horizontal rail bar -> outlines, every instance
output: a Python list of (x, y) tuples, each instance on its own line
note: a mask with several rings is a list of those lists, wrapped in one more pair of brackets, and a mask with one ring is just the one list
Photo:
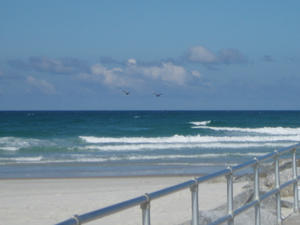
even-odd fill
[(260, 196), (260, 200), (262, 201), (267, 198), (271, 196), (272, 195), (276, 194), (278, 191), (278, 189), (273, 189)]
[(167, 195), (173, 193), (187, 188), (194, 184), (196, 183), (194, 182), (201, 183), (215, 178), (229, 174), (232, 171), (229, 169), (225, 169), (212, 174), (211, 174), (196, 178), (193, 180), (189, 180), (185, 182), (172, 186), (153, 192), (148, 194), (151, 200)]
[(276, 155), (280, 155), (290, 152), (288, 151), (293, 151), (293, 149), (298, 148), (300, 147), (300, 144), (298, 144), (285, 148), (281, 149), (276, 152), (272, 152), (267, 154), (266, 155), (257, 157), (257, 160), (255, 160), (253, 159), (238, 165), (232, 167), (232, 171), (235, 172), (242, 169), (256, 164), (257, 162), (261, 162), (272, 158)]
[(233, 216), (231, 215), (227, 215), (225, 216), (224, 216), (209, 224), (210, 225), (218, 225), (223, 223), (233, 218)]
[(250, 160), (246, 162), (232, 167), (232, 171), (236, 172), (237, 171), (247, 167), (255, 165), (257, 162), (257, 160), (253, 160), (255, 159), (251, 160)]
[(56, 224), (57, 225), (78, 225), (78, 224), (75, 218), (71, 218), (66, 220)]
[[(135, 198), (119, 203), (97, 210), (93, 211), (77, 216), (81, 223), (86, 223), (93, 220), (115, 213), (124, 209), (130, 208), (144, 203), (148, 201), (147, 200), (146, 196), (140, 196)], [(70, 219), (56, 225), (64, 224), (62, 225), (76, 225), (78, 224), (76, 218), (72, 218)]]
[(158, 191), (153, 192), (148, 194), (151, 200), (154, 199), (170, 194), (187, 188), (191, 186), (193, 184), (195, 184), (195, 180), (190, 180), (183, 183), (178, 184), (173, 186), (162, 189)]
[[(159, 198), (181, 190), (188, 188), (196, 183), (201, 183), (215, 178), (233, 173), (244, 168), (252, 166), (260, 162), (270, 159), (274, 158), (274, 156), (279, 156), (294, 150), (295, 149), (300, 148), (300, 143), (292, 146), (275, 151), (248, 161), (238, 165), (234, 166), (230, 169), (229, 168), (210, 174), (200, 177), (175, 185), (166, 188), (147, 194), (148, 198), (144, 195), (125, 201), (103, 208), (80, 215), (79, 215), (56, 224), (57, 225), (77, 225), (98, 219), (100, 218), (123, 210), (129, 208), (146, 203), (149, 199), (151, 200)], [(232, 215), (230, 214), (222, 217), (210, 224), (211, 225), (215, 225), (223, 223), (233, 218), (234, 216), (239, 214), (251, 207), (258, 204), (259, 200), (255, 200), (233, 211)], [(288, 186), (297, 182), (300, 178), (300, 176), (296, 177), (298, 178), (289, 181), (283, 184), (278, 188), (273, 189), (264, 194), (260, 196), (260, 201), (265, 199), (272, 195), (278, 193), (282, 189)]]
[(147, 202), (147, 200), (146, 196), (139, 196), (139, 197), (128, 200), (114, 205), (108, 206), (108, 207), (97, 210), (78, 216), (81, 222), (88, 222), (94, 219), (96, 219), (115, 213), (124, 209), (130, 208)]
[(243, 212), (247, 210), (253, 206), (257, 205), (258, 203), (259, 205), (259, 200), (256, 200), (252, 201), (235, 210), (233, 214), (234, 214), (234, 216), (238, 215)]
[(270, 152), (272, 153), (269, 153), (265, 155), (257, 157), (257, 159), (261, 162), (267, 160), (271, 158), (273, 158), (274, 154), (275, 156), (274, 152)]
[(292, 184), (296, 183), (298, 181), (294, 179), (292, 180), (285, 182), (287, 183), (281, 184), (279, 189), (281, 190)]
[(221, 224), (231, 219), (236, 216), (245, 211), (251, 207), (259, 203), (258, 199), (253, 201), (235, 210), (234, 211), (232, 215), (226, 215), (209, 224), (210, 225), (216, 225)]
[(213, 179), (221, 176), (227, 175), (232, 171), (229, 169), (223, 169), (223, 170), (216, 172), (212, 174), (210, 174), (200, 177), (196, 178), (196, 179), (198, 183), (202, 183), (206, 181), (211, 180)]
[(295, 148), (299, 148), (300, 146), (300, 144), (296, 144), (291, 146), (283, 148), (282, 148), (278, 150), (278, 153), (281, 155), (289, 151), (291, 151)]

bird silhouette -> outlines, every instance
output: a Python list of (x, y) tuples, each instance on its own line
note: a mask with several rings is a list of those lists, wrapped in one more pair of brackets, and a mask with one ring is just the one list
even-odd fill
[(152, 94), (156, 97), (159, 97), (163, 94), (161, 93), (157, 93), (155, 92)]
[(121, 90), (125, 95), (129, 95), (131, 93), (129, 91), (122, 89)]

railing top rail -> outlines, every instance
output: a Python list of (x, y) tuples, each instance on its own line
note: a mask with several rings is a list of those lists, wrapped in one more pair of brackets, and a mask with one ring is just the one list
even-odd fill
[[(270, 159), (276, 156), (279, 156), (300, 147), (300, 143), (292, 146), (278, 150), (245, 162), (241, 164), (218, 171), (214, 173), (203, 176), (175, 185), (150, 193), (125, 201), (103, 208), (80, 215), (74, 217), (57, 224), (55, 225), (76, 225), (81, 224), (78, 222), (85, 223), (117, 212), (125, 209), (146, 203), (147, 201), (159, 198), (172, 193), (191, 187), (191, 185), (198, 183), (202, 183), (213, 179), (222, 176), (230, 174), (247, 167), (253, 166), (257, 163)], [(228, 217), (226, 216), (222, 218), (221, 217), (219, 222)]]
[(257, 159), (254, 159), (250, 160), (238, 165), (232, 167), (232, 171), (235, 172), (242, 169), (256, 164), (256, 163), (264, 161), (272, 158), (276, 156), (276, 155), (279, 156), (284, 154), (288, 152), (294, 150), (292, 149), (296, 149), (300, 147), (300, 144), (296, 144), (289, 147), (283, 148), (279, 150), (276, 150), (272, 152), (262, 156), (254, 157)]
[(106, 216), (120, 211), (124, 209), (132, 207), (137, 206), (146, 202), (147, 202), (147, 197), (144, 195), (138, 197), (112, 205), (111, 205), (107, 207), (92, 211), (81, 215), (77, 215), (76, 218), (74, 217), (57, 224), (55, 225), (77, 225), (78, 223), (76, 219), (77, 218), (79, 219), (81, 223), (85, 223)]

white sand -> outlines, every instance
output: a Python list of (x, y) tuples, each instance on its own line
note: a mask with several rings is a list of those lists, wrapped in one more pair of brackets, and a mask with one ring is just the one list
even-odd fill
[[(190, 179), (193, 177), (128, 177), (124, 178), (96, 178), (74, 179), (24, 179), (0, 180), (0, 224), (11, 225), (17, 225), (28, 224), (32, 225), (51, 224), (57, 223), (69, 218), (75, 214), (80, 214), (97, 209), (144, 194), (164, 188)], [(191, 197), (190, 190), (187, 189), (165, 197), (151, 201), (151, 223), (156, 225), (173, 224), (175, 225), (188, 220), (191, 218)], [(219, 182), (217, 183), (207, 183), (199, 185), (199, 209), (204, 210), (214, 208), (226, 202), (226, 186), (225, 182)], [(141, 224), (141, 211), (140, 207), (135, 207), (90, 223), (88, 224), (102, 224), (108, 225), (116, 224), (129, 225)], [(236, 183), (234, 186), (234, 194), (238, 194), (246, 183)]]

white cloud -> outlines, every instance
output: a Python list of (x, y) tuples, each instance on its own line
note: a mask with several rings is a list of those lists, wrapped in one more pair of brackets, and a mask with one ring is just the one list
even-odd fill
[(199, 78), (203, 77), (202, 76), (200, 72), (196, 70), (192, 70), (194, 71), (191, 71), (191, 73), (194, 77)]
[(191, 47), (188, 51), (188, 59), (193, 62), (206, 63), (214, 63), (218, 61), (217, 57), (214, 53), (202, 46), (193, 46), (195, 47)]
[(56, 90), (54, 86), (50, 83), (44, 80), (40, 80), (35, 78), (31, 76), (29, 76), (26, 78), (26, 82), (33, 87), (38, 89), (44, 93), (47, 94), (55, 94), (56, 92)]
[(109, 69), (100, 64), (96, 64), (92, 66), (91, 67), (92, 76), (88, 77), (94, 80), (102, 81), (104, 83), (110, 86), (127, 86), (127, 82), (122, 76), (122, 72), (124, 71), (120, 68), (115, 68)]
[(182, 66), (174, 64), (173, 62), (163, 62), (157, 65), (149, 65), (139, 64), (134, 58), (128, 59), (126, 64), (124, 64), (122, 68), (118, 67), (114, 67), (110, 68), (99, 63), (92, 65), (89, 73), (82, 73), (78, 75), (78, 78), (84, 80), (101, 83), (106, 85), (110, 87), (121, 87), (142, 88), (144, 84), (150, 81), (161, 81), (161, 83), (170, 84), (180, 86), (186, 85), (190, 81), (194, 78), (200, 78), (201, 76), (200, 72), (195, 70), (189, 71)]
[(160, 80), (168, 83), (172, 83), (176, 85), (184, 85), (188, 77), (189, 73), (184, 67), (176, 65), (170, 62), (163, 63), (157, 66), (142, 66), (138, 65), (135, 59), (129, 59), (127, 64), (122, 68), (116, 67), (112, 68), (108, 68), (100, 64), (96, 64), (92, 65), (90, 69), (91, 73), (81, 73), (79, 76), (80, 79), (89, 80), (100, 82), (106, 85), (120, 87), (124, 86), (131, 87), (135, 87), (144, 83), (147, 79), (156, 80)]
[(187, 53), (187, 57), (188, 61), (200, 63), (205, 65), (214, 64), (237, 64), (246, 63), (247, 59), (239, 50), (230, 48), (228, 49), (221, 49), (217, 54), (213, 52), (202, 46), (194, 46), (189, 49)]
[(128, 58), (127, 65), (136, 65), (137, 63), (135, 59), (131, 58), (129, 60)]
[(62, 73), (70, 73), (74, 70), (73, 69), (71, 66), (63, 65), (65, 64), (61, 61), (56, 59), (45, 58), (39, 57), (31, 57), (30, 60), (30, 65), (34, 68), (39, 71), (47, 72)]
[(178, 85), (184, 85), (186, 81), (188, 74), (188, 73), (184, 67), (176, 65), (170, 62), (166, 62), (168, 63), (163, 63), (159, 66), (143, 67), (138, 67), (137, 69), (144, 75), (153, 79), (159, 79), (168, 82), (174, 83)]

